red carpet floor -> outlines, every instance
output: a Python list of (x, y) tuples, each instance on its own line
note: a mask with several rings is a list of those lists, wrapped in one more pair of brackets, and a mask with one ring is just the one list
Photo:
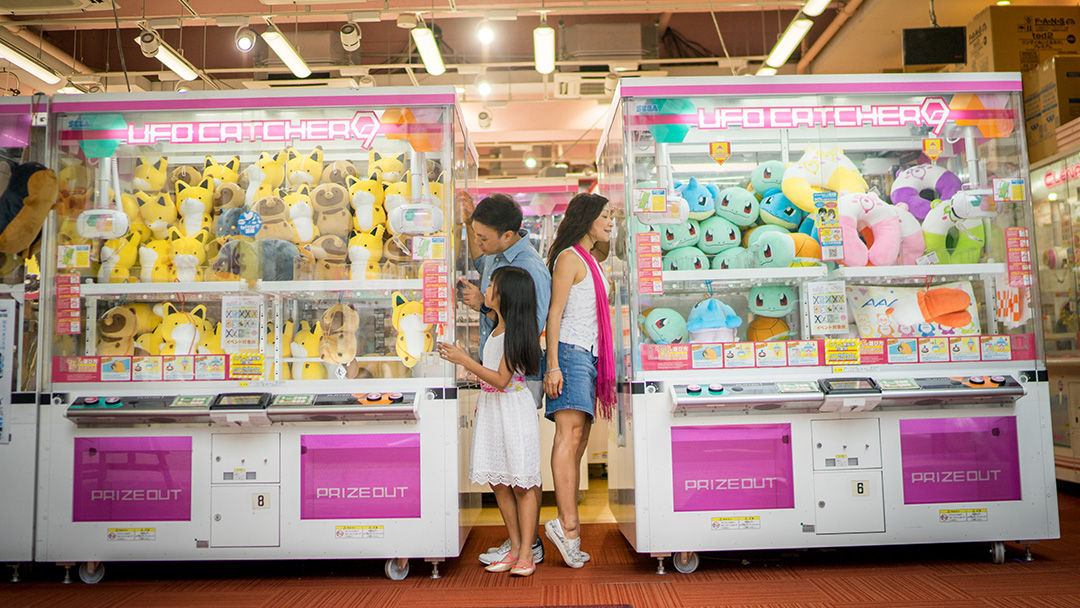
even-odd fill
[(172, 605), (187, 608), (315, 608), (358, 607), (403, 608), (428, 607), (459, 608), (488, 607), (704, 608), (708, 607), (755, 608), (805, 607), (820, 608), (865, 608), (869, 606), (926, 607), (1080, 607), (1080, 490), (1070, 486), (1059, 494), (1062, 538), (1034, 546), (1034, 562), (1024, 562), (1022, 546), (1007, 545), (1006, 564), (990, 564), (987, 543), (826, 550), (719, 553), (705, 554), (697, 571), (688, 575), (675, 573), (668, 561), (668, 576), (655, 575), (656, 560), (632, 552), (614, 524), (585, 526), (583, 547), (593, 555), (593, 561), (577, 571), (560, 564), (553, 549), (533, 577), (522, 579), (487, 573), (475, 560), (476, 553), (501, 540), (501, 527), (475, 527), (466, 545), (464, 556), (439, 566), (443, 579), (429, 580), (430, 565), (414, 560), (408, 579), (396, 583), (383, 577), (383, 561), (213, 562), (171, 564), (109, 563), (102, 583), (60, 585), (63, 569), (39, 563), (21, 584), (0, 583), (0, 607), (75, 607), (146, 608)]

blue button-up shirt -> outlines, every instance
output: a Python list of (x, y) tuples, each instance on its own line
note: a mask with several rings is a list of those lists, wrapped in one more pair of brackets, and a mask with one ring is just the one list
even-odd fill
[[(474, 260), (474, 265), (481, 276), (480, 290), (483, 294), (490, 285), (492, 272), (497, 268), (504, 266), (513, 266), (521, 268), (530, 274), (533, 280), (536, 294), (538, 330), (542, 332), (546, 322), (551, 296), (551, 275), (542, 258), (530, 244), (527, 230), (521, 229), (518, 234), (523, 238), (503, 252), (493, 255), (484, 255)], [(487, 340), (496, 325), (487, 315), (480, 314), (480, 352), (482, 353)]]

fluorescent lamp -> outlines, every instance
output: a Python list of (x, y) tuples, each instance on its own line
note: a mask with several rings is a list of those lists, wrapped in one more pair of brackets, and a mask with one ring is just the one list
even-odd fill
[(41, 81), (51, 85), (59, 84), (62, 80), (58, 73), (43, 63), (3, 41), (0, 41), (0, 57), (7, 60), (11, 63), (30, 74)]
[(61, 88), (56, 91), (57, 94), (84, 94), (87, 92), (79, 86), (69, 82), (68, 84)]
[(756, 75), (767, 76), (775, 75), (777, 72), (777, 68), (773, 68), (763, 64), (760, 69), (756, 73)]
[(426, 70), (431, 75), (437, 76), (445, 73), (445, 67), (436, 43), (432, 30), (426, 27), (417, 27), (412, 29), (412, 35)]
[(813, 17), (819, 16), (827, 8), (831, 1), (832, 0), (807, 0), (801, 11), (805, 15)]
[(809, 19), (795, 19), (787, 28), (780, 39), (772, 50), (765, 62), (769, 67), (778, 68), (784, 65), (795, 49), (806, 35), (813, 24), (813, 21)]
[(553, 72), (555, 68), (555, 34), (553, 29), (545, 23), (533, 30), (534, 54), (535, 69), (542, 74), (549, 74)]
[(178, 55), (178, 54), (162, 40), (155, 56), (163, 64), (185, 81), (191, 81), (198, 77), (198, 75), (194, 68), (183, 58)]
[(267, 21), (267, 29), (260, 35), (263, 39), (286, 65), (297, 78), (305, 78), (311, 75), (311, 70), (293, 47), (276, 26), (271, 22)]

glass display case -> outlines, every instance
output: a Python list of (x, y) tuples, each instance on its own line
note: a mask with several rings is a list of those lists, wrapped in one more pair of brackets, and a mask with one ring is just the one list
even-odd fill
[[(695, 550), (967, 540), (992, 540), (997, 562), (1004, 556), (1003, 538), (1047, 538), (1058, 534), (1054, 508), (1034, 520), (1024, 514), (1030, 500), (1042, 501), (1052, 460), (1044, 419), (1049, 417), (1032, 252), (1032, 221), (1017, 74), (951, 74), (624, 80), (619, 86), (598, 156), (601, 191), (617, 209), (619, 237), (611, 264), (621, 386), (619, 413), (612, 422), (611, 509), (639, 553), (676, 554), (675, 566), (685, 572), (697, 567)], [(922, 500), (907, 474), (916, 461), (937, 468), (960, 454), (913, 447), (951, 429), (979, 428), (1000, 418), (1022, 437), (1005, 452), (1013, 481), (998, 483), (998, 499), (965, 491), (937, 501)], [(944, 507), (990, 509), (1006, 533), (976, 533), (962, 526), (919, 532), (951, 517)], [(972, 434), (975, 459), (997, 452), (998, 435)]]
[(1077, 423), (1080, 411), (1080, 353), (1078, 342), (1080, 327), (1077, 320), (1077, 277), (1074, 253), (1080, 245), (1080, 207), (1078, 203), (1078, 188), (1080, 184), (1080, 152), (1069, 151), (1032, 167), (1032, 195), (1039, 278), (1041, 312), (1049, 377), (1056, 473), (1059, 479), (1080, 483), (1080, 427)]
[[(4, 220), (10, 222), (3, 230), (3, 250), (0, 254), (0, 464), (0, 486), (6, 490), (0, 494), (0, 562), (11, 564), (14, 569), (13, 581), (19, 581), (19, 565), (33, 559), (33, 524), (38, 418), (38, 389), (37, 385), (39, 277), (38, 265), (40, 241), (35, 238), (27, 242), (28, 248), (24, 249), (10, 237), (24, 226), (9, 215)], [(0, 99), (0, 177), (4, 190), (29, 194), (29, 175), (26, 163), (46, 163), (45, 132), (33, 119), (47, 116), (49, 102), (46, 96), (6, 97)], [(54, 171), (49, 181), (57, 177)]]
[[(48, 252), (47, 385), (55, 397), (45, 437), (54, 446), (42, 465), (62, 488), (49, 495), (39, 550), (46, 560), (83, 561), (91, 580), (106, 559), (160, 559), (167, 544), (173, 559), (387, 556), (387, 576), (404, 577), (410, 556), (436, 561), (457, 554), (471, 524), (467, 499), (459, 506), (458, 472), (468, 464), (456, 411), (472, 410), (457, 400), (455, 370), (434, 353), (434, 341), (468, 340), (468, 314), (459, 317), (452, 288), (463, 262), (451, 194), (475, 176), (475, 152), (466, 137), (452, 88), (56, 97), (52, 121), (54, 161), (86, 176), (80, 188), (69, 188), (52, 220)], [(95, 454), (112, 451), (161, 452), (179, 468), (162, 488), (188, 495), (157, 529), (155, 543), (107, 543), (109, 525), (162, 517), (95, 497), (109, 487), (134, 483), (136, 476), (122, 466), (104, 476), (86, 474)]]

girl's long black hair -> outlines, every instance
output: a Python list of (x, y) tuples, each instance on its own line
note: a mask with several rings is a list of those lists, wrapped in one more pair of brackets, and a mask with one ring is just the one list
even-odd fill
[(549, 250), (547, 261), (549, 270), (553, 275), (558, 256), (566, 249), (570, 248), (588, 233), (593, 223), (602, 213), (608, 199), (600, 195), (587, 193), (580, 193), (573, 197), (568, 204), (565, 214), (557, 229), (555, 237)]
[(515, 372), (528, 376), (539, 375), (542, 354), (539, 341), (539, 330), (537, 326), (537, 306), (534, 281), (528, 272), (518, 267), (504, 266), (493, 270), (491, 277), (491, 283), (499, 300), (499, 311), (505, 324), (504, 353), (508, 367)]

